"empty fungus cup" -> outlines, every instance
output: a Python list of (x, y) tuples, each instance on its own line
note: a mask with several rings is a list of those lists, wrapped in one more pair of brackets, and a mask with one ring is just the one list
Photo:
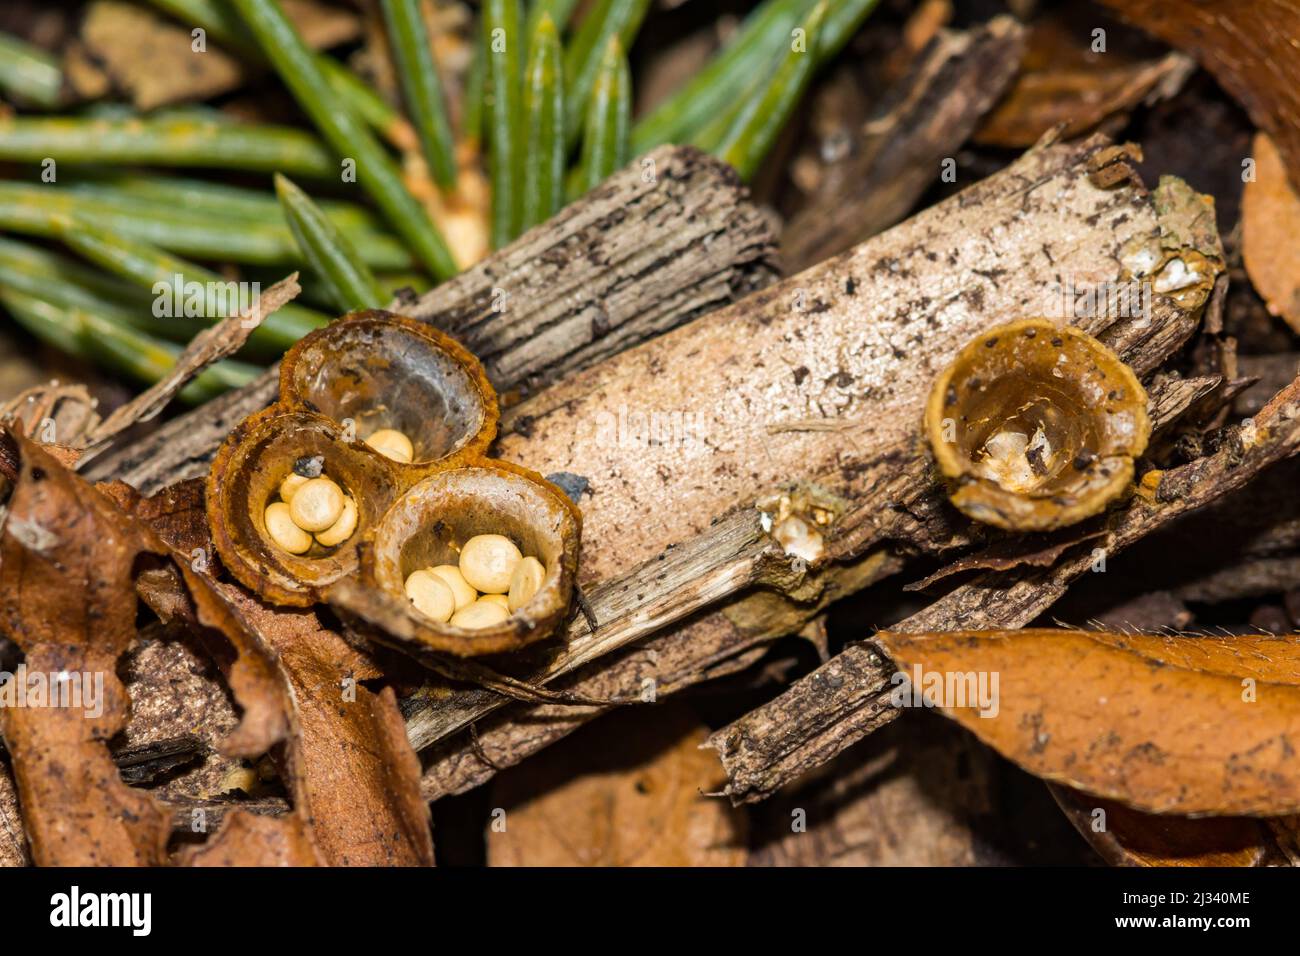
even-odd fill
[(374, 310), (352, 314), (303, 338), (286, 358), (282, 371), (282, 394), (288, 402), (301, 404), (340, 423), (353, 422), (351, 431), (360, 442), (381, 429), (395, 429), (410, 439), (414, 450), (413, 464), (484, 453), (494, 437), (498, 413), (496, 397), (477, 359), (453, 339), (429, 325), (381, 311)]
[(1107, 346), (1081, 330), (1042, 319), (1026, 319), (991, 329), (965, 346), (934, 383), (925, 411), (925, 427), (938, 467), (950, 484), (953, 504), (972, 519), (1009, 530), (1042, 531), (1069, 525), (1098, 513), (1132, 484), (1135, 459), (1144, 452), (1150, 432), (1146, 393), (1130, 368)]
[[(339, 601), (350, 611), (377, 624), (404, 643), (465, 655), (489, 653), (521, 646), (548, 635), (567, 615), (575, 582), (581, 519), (575, 505), (557, 488), (526, 469), (498, 461), (444, 470), (419, 482), (398, 497), (372, 531), (363, 561), (363, 591), (351, 587)], [(531, 599), (498, 624), (474, 630), (436, 621), (418, 612), (406, 597), (404, 582), (415, 570), (458, 563), (460, 549), (468, 539), (485, 534), (505, 535), (526, 555), (539, 559), (545, 571), (541, 585)], [(394, 622), (393, 615), (399, 608), (403, 622)]]

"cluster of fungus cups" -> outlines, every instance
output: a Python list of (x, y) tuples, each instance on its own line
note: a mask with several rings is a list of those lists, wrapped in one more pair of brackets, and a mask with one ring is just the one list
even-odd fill
[(295, 606), (329, 603), (348, 622), (374, 638), (413, 652), (429, 650), (465, 655), (499, 653), (545, 638), (568, 616), (576, 574), (581, 517), (566, 494), (533, 471), (486, 455), (497, 429), (498, 402), (478, 360), (453, 339), (422, 322), (380, 311), (351, 313), (296, 343), (281, 364), (279, 401), (238, 425), (219, 451), (207, 482), (208, 523), (222, 564), (233, 577), (271, 603)]
[(1151, 428), (1145, 391), (1132, 370), (1103, 343), (1079, 329), (1042, 319), (1025, 319), (991, 329), (968, 343), (934, 382), (925, 411), (925, 428), (938, 468), (948, 483), (953, 504), (972, 519), (1011, 531), (1049, 531), (1096, 515), (1132, 487), (1136, 459), (1145, 451)]

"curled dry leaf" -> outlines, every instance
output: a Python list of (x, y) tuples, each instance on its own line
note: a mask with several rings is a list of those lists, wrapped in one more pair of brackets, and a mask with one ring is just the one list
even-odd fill
[(270, 607), (235, 585), (221, 584), (221, 593), (247, 624), (275, 651), (283, 677), (292, 691), (295, 726), (286, 759), (286, 770), (295, 804), (311, 818), (316, 841), (329, 865), (432, 866), (434, 861), (429, 811), (419, 792), (420, 767), (391, 687), (375, 694), (358, 682), (380, 676), (373, 663), (321, 623), (316, 611)]
[(1067, 817), (1079, 832), (1109, 864), (1120, 866), (1163, 867), (1252, 867), (1263, 863), (1272, 844), (1267, 823), (1249, 817), (1216, 817), (1196, 818), (1145, 813), (1114, 801), (1095, 797), (1067, 787), (1051, 785), (1050, 790)]
[(1287, 177), (1287, 169), (1275, 143), (1267, 134), (1260, 133), (1255, 136), (1252, 150), (1255, 162), (1254, 178), (1245, 184), (1242, 203), (1242, 248), (1244, 263), (1252, 283), (1265, 301), (1270, 312), (1284, 319), (1293, 330), (1300, 333), (1300, 250), (1295, 241), (1300, 231), (1300, 193)]
[(1274, 136), (1295, 184), (1300, 188), (1300, 97), (1300, 57), (1296, 56), (1295, 42), (1300, 33), (1300, 0), (1147, 0), (1136, 5), (1129, 0), (1102, 0), (1103, 4), (1131, 22), (1198, 60), (1247, 111), (1254, 123)]
[(60, 384), (57, 380), (25, 390), (10, 400), (0, 405), (0, 422), (43, 444), (57, 444), (71, 448), (81, 447), (87, 435), (93, 432), (101, 422), (95, 407), (97, 403), (82, 384)]
[(1300, 740), (1300, 637), (1247, 636), (1231, 638), (1135, 635), (1029, 628), (1025, 630), (918, 634), (881, 632), (879, 640), (902, 669), (950, 680), (983, 675), (993, 706), (981, 708), (974, 698), (941, 697), (942, 711), (1033, 774), (1155, 813), (1229, 815), (1282, 815), (1300, 810), (1300, 766), (1293, 757)]
[(132, 865), (165, 863), (170, 826), (168, 815), (149, 794), (125, 786), (107, 750), (107, 741), (122, 728), (129, 700), (114, 668), (134, 639), (137, 602), (132, 578), (136, 556), (150, 550), (149, 543), (109, 500), (78, 479), (38, 446), (18, 437), (21, 464), (0, 546), (0, 629), (22, 649), (29, 674), (76, 674), (99, 701), (78, 700), (87, 707), (0, 707), (0, 726), (11, 755), (34, 861), (44, 865)]
[(504, 808), (504, 829), (494, 820), (488, 827), (488, 864), (494, 866), (744, 866), (746, 857), (741, 820), (738, 812), (703, 794), (715, 790), (721, 779), (716, 761), (699, 748), (708, 734), (683, 707), (672, 707), (665, 709), (627, 711), (592, 726), (528, 764), (528, 774), (502, 775), (494, 786), (492, 805)]
[[(419, 762), (407, 738), (405, 725), (390, 687), (376, 694), (359, 683), (382, 675), (373, 663), (322, 623), (315, 610), (270, 607), (236, 585), (220, 582), (211, 585), (222, 604), (274, 665), (290, 692), (292, 729), (286, 745), (284, 776), (298, 814), (312, 821), (312, 836), (329, 865), (432, 865), (434, 861), (428, 810), (419, 793)], [(199, 563), (214, 554), (207, 525), (201, 479), (176, 484), (147, 499), (136, 498), (131, 509), (179, 553)], [(255, 837), (259, 829), (231, 822), (237, 834)], [(288, 840), (285, 850), (298, 844)]]
[[(166, 863), (172, 816), (150, 793), (125, 786), (106, 745), (123, 727), (129, 700), (116, 671), (119, 659), (136, 638), (137, 576), (145, 566), (160, 571), (171, 567), (169, 547), (111, 498), (73, 474), (44, 449), (20, 436), (13, 436), (21, 462), (0, 544), (0, 628), (22, 649), (28, 675), (76, 674), (82, 685), (80, 697), (70, 694), (76, 685), (67, 682), (70, 706), (0, 707), (0, 722), (11, 756), (33, 861), (43, 865), (129, 865)], [(207, 638), (223, 638), (237, 649), (229, 681), (244, 717), (222, 746), (231, 753), (250, 756), (263, 753), (287, 734), (287, 702), (265, 655), (260, 656), (204, 579), (185, 566), (178, 566)], [(249, 845), (243, 863), (261, 863), (260, 845)], [(289, 827), (298, 825), (288, 817), (275, 825)]]

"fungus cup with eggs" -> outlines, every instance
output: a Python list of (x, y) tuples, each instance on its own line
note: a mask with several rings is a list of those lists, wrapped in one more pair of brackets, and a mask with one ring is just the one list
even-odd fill
[(1083, 331), (1042, 319), (1024, 319), (989, 330), (967, 344), (935, 381), (925, 411), (925, 429), (939, 469), (950, 485), (953, 505), (973, 519), (1011, 531), (1044, 531), (1066, 526), (1096, 514), (1131, 487), (1136, 460), (1145, 450), (1151, 428), (1145, 391), (1131, 369), (1108, 347)]
[(279, 500), (267, 504), (263, 517), (267, 535), (276, 546), (294, 555), (307, 554), (314, 542), (325, 548), (334, 548), (346, 541), (355, 533), (358, 523), (358, 511), (354, 497), (343, 490), (336, 481), (324, 474), (323, 456), (302, 457), (294, 463), (294, 468), (278, 485)]
[(518, 546), (503, 534), (487, 533), (470, 537), (460, 549), (457, 565), (447, 564), (417, 569), (407, 576), (405, 583), (406, 594), (418, 611), (438, 622), (469, 629), (485, 628), (501, 623), (534, 598), (541, 588), (546, 576), (545, 566), (535, 557), (523, 555)]

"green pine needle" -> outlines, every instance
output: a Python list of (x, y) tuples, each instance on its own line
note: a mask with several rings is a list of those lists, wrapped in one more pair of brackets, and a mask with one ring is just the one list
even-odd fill
[(566, 101), (572, 106), (566, 126), (569, 147), (575, 146), (581, 131), (583, 117), (593, 89), (600, 64), (610, 39), (617, 36), (625, 51), (630, 48), (649, 8), (650, 0), (599, 0), (598, 5), (583, 19), (565, 53)]
[(304, 192), (287, 178), (277, 174), (275, 178), (275, 188), (291, 230), (309, 266), (330, 291), (331, 297), (342, 311), (381, 307), (387, 300), (375, 278), (346, 239)]
[[(92, 216), (116, 233), (186, 257), (262, 265), (298, 264), (302, 259), (291, 232), (283, 221), (254, 221), (239, 218), (219, 219), (158, 203), (84, 195), (52, 185), (39, 185), (0, 180), (0, 229), (34, 236), (57, 237), (60, 220), (81, 214)], [(374, 268), (398, 270), (409, 268), (412, 262), (409, 252), (390, 235), (365, 231), (352, 234), (352, 242), (361, 249), (364, 261)]]
[(306, 132), (288, 127), (246, 124), (174, 113), (161, 118), (0, 117), (0, 160), (40, 163), (49, 158), (59, 163), (129, 164), (259, 171), (284, 171), (308, 177), (336, 176), (338, 165), (324, 144)]
[(42, 50), (6, 33), (0, 33), (0, 91), (5, 92), (21, 102), (49, 109), (57, 108), (61, 103), (63, 88), (63, 75), (57, 59)]
[(356, 178), (418, 258), (440, 281), (451, 277), (457, 270), (453, 257), (428, 213), (406, 188), (395, 163), (346, 105), (321, 95), (327, 84), (313, 53), (306, 46), (276, 0), (231, 0), (292, 94), (343, 162), (342, 168), (346, 176), (349, 161), (355, 166)]
[[(39, 296), (27, 294), (8, 287), (0, 287), (0, 300), (19, 324), (47, 344), (147, 385), (159, 380), (173, 368), (182, 350), (179, 346), (157, 340), (108, 316), (80, 308), (62, 308)], [(206, 369), (185, 386), (179, 397), (188, 404), (201, 404), (231, 389), (247, 385), (261, 373), (260, 368), (232, 360), (224, 360)]]
[(525, 126), (524, 147), (521, 153), (524, 186), (521, 231), (533, 227), (554, 215), (563, 204), (565, 160), (565, 96), (562, 62), (562, 50), (557, 28), (549, 15), (543, 15), (538, 22), (536, 31), (530, 39), (530, 53), (526, 71), (523, 101)]
[(483, 47), (486, 59), (484, 101), (488, 146), (488, 165), (492, 197), (490, 240), (493, 248), (500, 248), (517, 235), (522, 217), (522, 185), (515, 176), (514, 161), (518, 151), (520, 136), (520, 112), (518, 107), (522, 83), (524, 43), (520, 0), (484, 0), (482, 13)]
[[(69, 248), (87, 260), (145, 289), (155, 290), (159, 284), (194, 283), (202, 290), (203, 304), (197, 322), (176, 318), (165, 320), (179, 327), (172, 334), (162, 333), (165, 338), (187, 341), (195, 332), (227, 316), (231, 302), (239, 300), (231, 295), (232, 283), (218, 274), (149, 244), (128, 239), (81, 213), (59, 227), (58, 235)], [(295, 303), (288, 303), (266, 318), (250, 335), (245, 347), (247, 353), (266, 358), (277, 358), (304, 335), (327, 324), (328, 317)]]
[(421, 0), (381, 0), (381, 6), (404, 99), (420, 137), (426, 159), (437, 183), (445, 189), (454, 188), (457, 175), (452, 131), (437, 65), (433, 55), (432, 44), (421, 10)]
[(629, 66), (620, 41), (616, 35), (610, 39), (600, 63), (587, 111), (583, 136), (579, 178), (581, 192), (585, 193), (602, 182), (615, 171), (626, 165), (630, 157), (629, 133), (631, 106), (631, 80)]
[(791, 38), (790, 45), (761, 97), (750, 97), (735, 117), (715, 152), (733, 166), (745, 180), (751, 179), (770, 149), (806, 90), (817, 64), (817, 43), (828, 9), (828, 0), (821, 0)]

